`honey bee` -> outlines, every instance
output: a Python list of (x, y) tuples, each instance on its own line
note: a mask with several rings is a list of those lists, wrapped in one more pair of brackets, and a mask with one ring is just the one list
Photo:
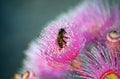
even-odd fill
[(61, 49), (62, 48), (66, 45), (66, 41), (62, 38), (69, 38), (63, 35), (67, 34), (66, 33), (66, 31), (62, 28), (61, 28), (58, 33), (57, 42)]

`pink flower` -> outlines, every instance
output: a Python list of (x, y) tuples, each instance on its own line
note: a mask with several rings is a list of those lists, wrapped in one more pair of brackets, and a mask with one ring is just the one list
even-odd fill
[(112, 6), (106, 1), (102, 2), (104, 1), (84, 1), (84, 3), (78, 6), (76, 9), (71, 15), (74, 14), (74, 16), (71, 16), (71, 20), (72, 19), (74, 24), (75, 24), (82, 29), (81, 30), (81, 31), (84, 35), (86, 39), (86, 43), (87, 42), (102, 40), (102, 41), (107, 39), (106, 38), (107, 33), (111, 31), (112, 30), (120, 30), (120, 21), (119, 23), (120, 17), (119, 8), (117, 6), (119, 5), (112, 5)]
[(89, 48), (89, 49), (84, 51), (81, 55), (82, 61), (82, 70), (79, 71), (78, 69), (78, 72), (81, 73), (83, 78), (90, 79), (108, 79), (106, 78), (111, 79), (120, 79), (120, 56), (118, 55), (115, 56), (115, 54), (110, 52), (108, 49), (109, 48), (107, 48), (99, 43), (99, 44), (94, 46), (94, 45)]
[[(31, 43), (29, 48), (26, 52), (26, 59), (24, 62), (24, 66), (23, 71), (30, 70), (28, 71), (33, 71), (38, 78), (45, 79), (71, 79), (67, 77), (66, 76), (70, 73), (67, 71), (72, 70), (78, 73), (83, 75), (80, 77), (84, 77), (88, 79), (105, 79), (108, 77), (112, 78), (114, 75), (114, 78), (119, 79), (120, 70), (119, 65), (120, 67), (120, 56), (117, 54), (116, 56), (116, 53), (120, 53), (119, 52), (120, 45), (117, 43), (120, 43), (119, 39), (120, 37), (119, 35), (116, 35), (118, 39), (113, 44), (113, 39), (109, 38), (111, 36), (111, 32), (113, 31), (117, 31), (117, 33), (120, 29), (120, 24), (119, 20), (120, 20), (119, 10), (117, 7), (113, 7), (113, 9), (109, 9), (111, 8), (107, 2), (105, 4), (107, 5), (104, 5), (103, 1), (95, 1), (89, 2), (91, 1), (85, 1), (81, 6), (77, 6), (77, 8), (76, 9), (71, 11), (67, 14), (65, 14), (61, 16), (55, 21), (51, 22), (47, 27), (45, 27), (40, 35), (36, 40)], [(114, 38), (113, 34), (111, 38)], [(86, 51), (81, 51), (83, 49)], [(113, 52), (114, 48), (116, 50)], [(100, 44), (96, 43), (100, 42)]]
[[(75, 25), (71, 23), (68, 23), (68, 26), (67, 23), (62, 22), (61, 24), (57, 25), (51, 25), (53, 26), (46, 28), (48, 29), (44, 31), (48, 33), (46, 33), (46, 36), (45, 36), (41, 39), (45, 41), (47, 46), (47, 50), (44, 53), (47, 59), (47, 60), (51, 62), (52, 61), (54, 62), (65, 63), (63, 64), (71, 62), (80, 52), (80, 50), (84, 47), (85, 41), (84, 37), (82, 36), (80, 32), (80, 28)], [(64, 35), (64, 37), (62, 39), (67, 43), (63, 44), (63, 47), (59, 47), (61, 46), (59, 45), (57, 39), (59, 36), (59, 34), (58, 34), (61, 28), (62, 28), (67, 32)], [(61, 39), (60, 37), (59, 39)]]
[[(26, 54), (27, 56), (25, 61), (24, 62), (23, 72), (25, 70), (33, 71), (37, 77), (41, 78), (42, 79), (65, 79), (66, 74), (68, 74), (69, 66), (70, 62), (74, 60), (79, 54), (82, 48), (84, 47), (85, 43), (85, 38), (81, 35), (80, 28), (78, 27), (73, 23), (67, 20), (63, 17), (60, 17), (63, 19), (59, 19), (59, 20), (52, 23), (47, 26), (49, 27), (44, 28), (44, 29), (41, 34), (39, 38), (38, 38), (33, 42), (31, 43), (29, 48), (26, 52)], [(70, 79), (69, 77), (68, 79)]]

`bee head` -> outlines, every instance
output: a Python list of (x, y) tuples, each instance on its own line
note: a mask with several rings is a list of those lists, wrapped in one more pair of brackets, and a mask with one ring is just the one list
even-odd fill
[(66, 33), (65, 29), (61, 28), (59, 32), (62, 34), (65, 34)]

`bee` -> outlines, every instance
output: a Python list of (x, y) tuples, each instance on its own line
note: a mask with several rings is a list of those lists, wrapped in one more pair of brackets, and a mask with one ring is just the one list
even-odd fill
[(63, 28), (61, 28), (58, 33), (57, 42), (60, 48), (63, 48), (66, 44), (66, 40), (65, 42), (64, 38), (69, 38), (65, 36), (66, 32)]

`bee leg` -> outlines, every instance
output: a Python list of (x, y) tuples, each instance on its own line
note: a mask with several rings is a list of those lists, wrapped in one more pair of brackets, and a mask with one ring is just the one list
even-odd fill
[(66, 43), (67, 43), (63, 38), (63, 42), (66, 47)]
[(68, 39), (69, 37), (64, 36), (64, 38)]

